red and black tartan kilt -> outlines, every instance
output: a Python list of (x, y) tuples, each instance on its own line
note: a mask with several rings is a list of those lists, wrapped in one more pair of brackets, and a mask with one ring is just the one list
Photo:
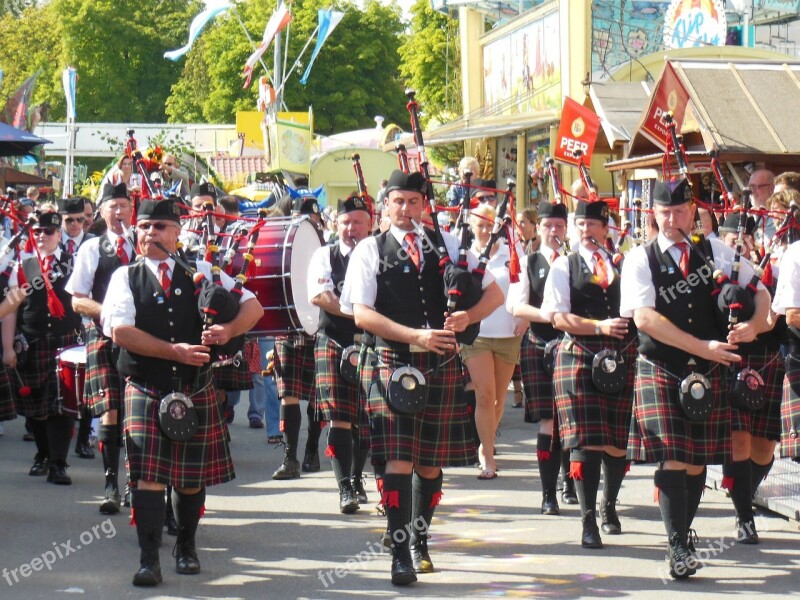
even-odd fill
[[(780, 351), (764, 351), (749, 354), (743, 362), (736, 366), (736, 372), (743, 368), (749, 367), (759, 372), (764, 380), (766, 401), (763, 407), (756, 411), (740, 410), (733, 406), (731, 408), (731, 422), (732, 431), (748, 431), (752, 436), (775, 441), (780, 440), (781, 426), (781, 417), (780, 410), (785, 369)], [(729, 377), (729, 388), (733, 383), (734, 372)]]
[[(460, 362), (454, 356), (442, 357), (443, 362), (452, 357), (434, 373), (432, 371), (439, 361), (439, 357), (434, 353), (426, 352), (419, 353), (397, 352), (384, 348), (377, 348), (376, 353), (378, 361), (374, 368), (368, 399), (368, 411), (373, 465), (392, 460), (408, 461), (421, 466), (465, 466), (474, 464), (477, 459), (476, 449), (472, 435), (461, 380)], [(418, 369), (425, 375), (428, 394), (426, 408), (415, 415), (400, 415), (391, 410), (386, 399), (388, 382), (394, 368), (409, 365)]]
[[(564, 449), (609, 445), (623, 450), (627, 447), (633, 397), (635, 344), (631, 343), (631, 337), (619, 341), (603, 336), (581, 336), (574, 338), (561, 339), (556, 357), (553, 385), (562, 445)], [(592, 382), (591, 374), (594, 355), (606, 348), (620, 350), (628, 367), (627, 383), (619, 393), (609, 395), (598, 390)]]
[(314, 367), (314, 352), (315, 344), (314, 337), (302, 333), (292, 337), (277, 338), (275, 342), (275, 376), (279, 398), (294, 397), (303, 400), (313, 401), (314, 397), (315, 376)]
[(342, 378), (339, 368), (343, 347), (323, 333), (318, 333), (314, 352), (316, 376), (316, 407), (318, 420), (330, 422), (335, 420), (344, 421), (357, 425), (359, 421), (359, 385), (351, 385)]
[(228, 365), (212, 368), (214, 385), (218, 390), (229, 391), (241, 391), (253, 389), (253, 380), (249, 365), (246, 360), (242, 358)]
[(525, 393), (526, 422), (537, 422), (543, 419), (553, 419), (555, 414), (555, 403), (553, 385), (553, 376), (546, 373), (544, 369), (544, 349), (546, 342), (528, 330), (523, 337), (520, 359), (522, 375), (522, 381)]
[(29, 347), (25, 364), (17, 367), (22, 384), (32, 389), (29, 396), (23, 397), (19, 394), (20, 386), (18, 380), (16, 385), (12, 385), (15, 395), (15, 400), (18, 414), (25, 417), (43, 417), (58, 413), (58, 382), (57, 367), (59, 350), (77, 344), (77, 333), (72, 332), (61, 336), (48, 336), (37, 339), (28, 339)]
[(786, 357), (785, 366), (785, 374), (781, 407), (782, 432), (780, 446), (781, 457), (800, 458), (800, 356), (791, 353)]
[(15, 419), (17, 415), (17, 412), (12, 389), (13, 382), (11, 376), (16, 377), (13, 372), (4, 367), (0, 367), (0, 422)]
[(710, 381), (715, 399), (715, 405), (710, 418), (705, 422), (692, 422), (685, 418), (678, 401), (678, 379), (664, 370), (665, 364), (658, 361), (649, 361), (639, 356), (637, 363), (632, 428), (636, 427), (636, 434), (629, 444), (629, 457), (644, 462), (653, 463), (673, 460), (694, 465), (721, 464), (731, 458), (731, 413), (724, 386), (727, 379), (724, 375), (724, 368), (718, 365), (705, 375)]
[(113, 344), (112, 340), (104, 335), (98, 326), (93, 323), (87, 327), (86, 333), (87, 339), (87, 364), (84, 394), (84, 402), (88, 407), (93, 416), (99, 416), (110, 410), (119, 410), (125, 384), (124, 380), (119, 373), (112, 354)]
[[(198, 417), (198, 430), (190, 440), (181, 442), (171, 440), (162, 433), (159, 426), (158, 413), (160, 401), (165, 394), (159, 390), (145, 386), (134, 386), (129, 380), (125, 392), (125, 413), (123, 426), (129, 471), (131, 481), (151, 481), (182, 487), (193, 488), (224, 483), (233, 479), (235, 475), (227, 439), (227, 431), (213, 385), (209, 385), (199, 393), (190, 396)], [(192, 390), (184, 389), (183, 392), (189, 394)]]

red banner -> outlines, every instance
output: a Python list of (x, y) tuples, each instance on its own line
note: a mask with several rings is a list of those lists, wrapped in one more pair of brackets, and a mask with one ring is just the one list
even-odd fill
[(580, 151), (584, 159), (584, 164), (589, 167), (600, 126), (600, 118), (590, 109), (567, 97), (564, 101), (554, 154), (555, 159), (568, 164), (578, 165), (578, 158), (575, 151)]
[(680, 131), (686, 107), (689, 100), (689, 96), (670, 63), (667, 63), (663, 73), (650, 98), (650, 103), (640, 130), (642, 134), (663, 150), (666, 150), (666, 138), (668, 134), (668, 128), (665, 117), (670, 111), (676, 124), (677, 131)]
[(39, 73), (39, 71), (24, 81), (21, 85), (8, 99), (0, 117), (0, 121), (22, 130), (27, 131), (29, 105)]

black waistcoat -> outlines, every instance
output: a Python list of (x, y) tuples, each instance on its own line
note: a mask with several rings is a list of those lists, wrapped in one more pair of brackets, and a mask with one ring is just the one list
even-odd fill
[[(319, 328), (329, 337), (344, 346), (352, 344), (354, 335), (362, 331), (356, 327), (354, 320), (329, 313), (321, 309), (320, 314)], [(339, 298), (349, 262), (350, 254), (343, 256), (338, 242), (330, 248), (330, 263), (332, 268), (331, 277), (334, 287), (334, 294)]]
[[(393, 321), (412, 328), (423, 328), (429, 326), (433, 329), (441, 329), (444, 324), (444, 313), (446, 309), (446, 301), (443, 288), (443, 279), (439, 272), (438, 258), (434, 249), (428, 244), (423, 244), (424, 263), (419, 273), (393, 235), (389, 232), (385, 232), (376, 238), (380, 258), (377, 279), (377, 295), (374, 309)], [(429, 239), (433, 239), (433, 232), (425, 229)]]
[[(619, 273), (615, 271), (615, 276), (613, 281), (605, 290), (593, 280), (594, 275), (577, 251), (568, 256), (570, 275), (570, 313), (586, 318), (597, 320), (619, 317), (620, 297), (620, 280)], [(606, 262), (610, 264), (610, 259), (606, 258)]]
[[(644, 246), (647, 256), (656, 296), (655, 310), (680, 329), (702, 340), (724, 339), (724, 335), (719, 331), (715, 317), (716, 297), (711, 295), (714, 289), (714, 285), (709, 268), (695, 252), (690, 252), (688, 280), (684, 278), (678, 266), (668, 253), (662, 253), (656, 239)], [(673, 372), (679, 375), (684, 372), (691, 355), (683, 350), (660, 342), (640, 330), (638, 352), (649, 359), (667, 362)], [(695, 357), (698, 370), (707, 370), (708, 361)], [(708, 257), (713, 256), (710, 246), (705, 240), (705, 252)]]
[(103, 303), (113, 271), (124, 265), (117, 255), (117, 249), (115, 245), (111, 243), (106, 232), (101, 236), (99, 241), (98, 250), (99, 256), (97, 268), (94, 274), (93, 284), (91, 292), (93, 300), (101, 304)]
[[(550, 268), (545, 256), (540, 252), (537, 252), (528, 256), (527, 271), (529, 286), (529, 304), (534, 307), (540, 308), (542, 304), (545, 284)], [(531, 322), (530, 326), (531, 332), (541, 339), (549, 341), (559, 336), (560, 332), (553, 327), (548, 323)]]
[(53, 261), (52, 272), (58, 276), (51, 280), (52, 286), (65, 311), (65, 318), (57, 319), (52, 317), (47, 305), (47, 294), (41, 269), (37, 257), (30, 257), (23, 260), (21, 266), (25, 279), (30, 287), (30, 291), (27, 295), (18, 313), (17, 321), (19, 330), (30, 338), (40, 338), (49, 335), (55, 335), (59, 336), (78, 331), (80, 327), (80, 317), (72, 308), (72, 296), (64, 290), (73, 269), (74, 258), (66, 252), (62, 252), (60, 260)]
[[(194, 283), (185, 270), (176, 265), (173, 271), (170, 298), (165, 297), (155, 276), (141, 259), (128, 268), (130, 288), (133, 295), (136, 312), (135, 327), (160, 339), (174, 343), (200, 344), (202, 322), (199, 315)], [(179, 377), (183, 386), (192, 384), (198, 372), (198, 368), (166, 360), (142, 355), (121, 349), (118, 365), (119, 371), (139, 382), (167, 391), (174, 390), (172, 378)]]

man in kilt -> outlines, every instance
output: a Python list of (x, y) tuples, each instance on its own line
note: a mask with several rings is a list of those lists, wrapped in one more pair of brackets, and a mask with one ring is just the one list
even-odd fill
[(783, 457), (790, 457), (796, 462), (800, 462), (800, 242), (794, 242), (785, 252), (780, 263), (780, 269), (775, 297), (772, 306), (774, 312), (785, 315), (788, 330), (789, 352), (785, 361), (786, 372), (783, 384), (783, 394), (781, 408), (782, 429), (780, 450)]
[[(69, 294), (64, 290), (67, 278), (73, 267), (73, 257), (60, 248), (62, 216), (54, 211), (40, 214), (38, 222), (31, 231), (37, 250), (36, 255), (25, 258), (14, 268), (9, 279), (9, 292), (0, 307), (0, 316), (3, 320), (3, 361), (8, 370), (17, 370), (13, 387), (18, 414), (29, 418), (36, 444), (37, 452), (29, 474), (33, 476), (47, 475), (47, 482), (63, 485), (71, 484), (66, 461), (78, 406), (68, 406), (59, 386), (57, 367), (59, 350), (77, 344), (81, 318), (72, 308)], [(14, 349), (14, 338), (16, 330), (24, 336), (29, 345), (23, 364), (17, 364), (17, 355)]]
[[(445, 316), (446, 303), (432, 231), (426, 229), (422, 237), (416, 229), (422, 217), (426, 183), (421, 173), (406, 174), (394, 170), (387, 186), (388, 216), (392, 224), (388, 232), (363, 240), (352, 252), (341, 300), (344, 313), (353, 312), (356, 325), (376, 336), (376, 357), (368, 401), (370, 440), (374, 464), (385, 463), (382, 498), (392, 542), (391, 582), (396, 585), (405, 585), (417, 580), (415, 569), (424, 572), (434, 571), (427, 547), (428, 531), (435, 508), (441, 496), (443, 466), (462, 466), (475, 464), (476, 452), (465, 405), (459, 393), (460, 374), (455, 333), (484, 318), (503, 302), (503, 294), (489, 273), (484, 279), (482, 298), (470, 309)], [(425, 377), (426, 406), (411, 414), (397, 412), (389, 405), (388, 388), (394, 370), (403, 367), (414, 367)], [(442, 233), (451, 261), (457, 259), (457, 240), (449, 234)], [(471, 268), (478, 262), (470, 256)]]
[(67, 292), (72, 294), (72, 306), (77, 313), (91, 320), (86, 328), (87, 364), (84, 400), (92, 416), (100, 416), (101, 422), (98, 433), (98, 443), (102, 455), (105, 480), (104, 499), (99, 508), (101, 513), (114, 514), (119, 512), (121, 502), (118, 479), (120, 450), (122, 443), (119, 413), (124, 384), (116, 366), (117, 349), (110, 338), (103, 334), (100, 319), (102, 305), (112, 275), (115, 270), (130, 263), (136, 255), (131, 235), (127, 230), (131, 217), (131, 205), (126, 185), (121, 183), (117, 185), (105, 184), (100, 201), (100, 213), (107, 226), (106, 232), (99, 237), (93, 237), (81, 246), (75, 261), (75, 269), (66, 287)]
[[(547, 278), (541, 312), (550, 319), (555, 328), (564, 332), (555, 360), (554, 390), (562, 448), (570, 450), (570, 474), (575, 481), (582, 514), (581, 546), (595, 549), (603, 547), (596, 519), (597, 494), (602, 470), (604, 483), (600, 508), (603, 532), (612, 535), (621, 534), (621, 525), (616, 510), (616, 501), (627, 468), (626, 455), (632, 402), (633, 374), (628, 368), (635, 355), (634, 337), (627, 319), (619, 317), (620, 278), (611, 257), (604, 248), (608, 232), (608, 207), (604, 201), (588, 202), (576, 201), (575, 225), (579, 241), (576, 251), (555, 261)], [(594, 356), (605, 351), (616, 352), (617, 368), (611, 374), (620, 378), (613, 387), (600, 388), (593, 367)]]
[[(555, 408), (552, 367), (549, 371), (545, 368), (545, 346), (551, 341), (560, 337), (561, 333), (555, 329), (541, 311), (545, 285), (551, 266), (561, 255), (567, 227), (567, 210), (565, 205), (542, 201), (538, 208), (537, 232), (541, 242), (540, 250), (521, 258), (521, 270), (519, 282), (511, 284), (506, 304), (507, 308), (513, 315), (530, 321), (530, 327), (523, 339), (521, 354), (521, 369), (526, 401), (526, 421), (540, 423), (537, 439), (537, 459), (542, 490), (541, 513), (547, 515), (559, 515), (560, 511), (556, 493), (557, 480), (562, 456), (568, 457), (569, 453), (561, 448), (557, 425), (554, 429)], [(564, 483), (574, 485), (572, 479), (566, 478)]]
[[(671, 577), (684, 578), (694, 575), (700, 564), (690, 552), (689, 531), (703, 492), (707, 464), (722, 464), (731, 457), (731, 415), (724, 367), (741, 361), (736, 344), (754, 339), (754, 327), (738, 327), (727, 335), (718, 323), (718, 308), (711, 268), (702, 255), (712, 259), (716, 268), (730, 273), (734, 253), (719, 240), (700, 240), (700, 248), (690, 248), (682, 233), (690, 230), (694, 220), (695, 206), (688, 180), (675, 184), (656, 183), (653, 190), (654, 210), (659, 232), (657, 239), (630, 252), (623, 267), (621, 315), (634, 318), (639, 332), (639, 341), (632, 430), (642, 445), (640, 459), (660, 464), (653, 479), (658, 491), (659, 505), (668, 538), (668, 560)], [(707, 377), (714, 400), (712, 411), (705, 421), (688, 420), (679, 402), (679, 384), (690, 371)], [(756, 296), (756, 317), (766, 322), (769, 297), (762, 285)], [(739, 284), (744, 287), (754, 272), (750, 264), (742, 260)]]
[[(785, 371), (780, 346), (786, 334), (785, 317), (778, 316), (772, 329), (757, 336), (753, 342), (739, 344), (737, 352), (743, 358), (742, 362), (733, 367), (729, 374), (732, 381), (743, 369), (753, 369), (763, 378), (765, 403), (757, 411), (738, 408), (733, 402), (731, 407), (732, 427), (732, 458), (723, 464), (723, 477), (722, 488), (727, 489), (734, 505), (737, 521), (737, 535), (741, 544), (755, 544), (759, 542), (752, 507), (752, 498), (759, 485), (769, 472), (773, 463), (775, 446), (780, 438), (780, 408)], [(736, 237), (732, 235), (738, 231), (739, 213), (731, 213), (724, 221), (719, 231), (725, 244), (736, 249)], [(742, 257), (751, 256), (751, 248), (745, 235)], [(741, 325), (739, 329), (754, 327), (754, 323), (750, 321)], [(755, 227), (752, 217), (747, 220), (747, 228)]]
[[(299, 332), (290, 336), (276, 338), (274, 354), (274, 373), (281, 405), (280, 410), (280, 426), (284, 436), (284, 459), (271, 477), (276, 480), (297, 479), (300, 475), (301, 465), (297, 458), (301, 422), (300, 399), (307, 399), (308, 433), (302, 466), (302, 472), (315, 472), (320, 470), (318, 444), (323, 423), (318, 420), (315, 408), (315, 361), (314, 356), (315, 338), (303, 332)], [(321, 239), (321, 224), (320, 209), (315, 196), (310, 194), (295, 197), (292, 204), (292, 215), (295, 219), (306, 215), (316, 228)]]
[[(161, 582), (159, 550), (165, 515), (164, 485), (173, 485), (173, 502), (178, 528), (175, 551), (176, 571), (181, 574), (195, 574), (201, 570), (195, 547), (195, 534), (205, 499), (205, 487), (226, 482), (235, 477), (223, 421), (223, 408), (217, 401), (209, 370), (211, 346), (223, 344), (249, 330), (263, 314), (263, 308), (250, 292), (243, 292), (237, 316), (232, 321), (204, 328), (191, 275), (155, 244), (160, 243), (169, 252), (176, 252), (180, 225), (180, 210), (175, 200), (145, 201), (140, 205), (137, 217), (139, 246), (143, 256), (131, 265), (118, 269), (112, 277), (101, 313), (104, 333), (120, 347), (119, 370), (126, 378), (124, 421), (123, 427), (131, 479), (136, 485), (131, 499), (140, 550), (140, 568), (134, 576), (133, 585), (154, 586)], [(183, 442), (163, 432), (168, 418), (190, 417), (196, 414), (197, 430)], [(194, 409), (171, 404), (165, 414), (160, 415), (160, 402), (172, 393), (186, 394)], [(210, 264), (198, 260), (196, 268), (210, 280)], [(223, 273), (222, 282), (227, 289), (233, 288), (233, 281)]]
[(311, 258), (308, 274), (308, 295), (311, 303), (320, 307), (320, 320), (315, 349), (317, 419), (330, 423), (327, 447), (325, 453), (330, 459), (339, 490), (339, 508), (342, 513), (352, 513), (368, 501), (363, 483), (363, 470), (369, 451), (368, 433), (361, 428), (360, 383), (346, 381), (339, 370), (343, 351), (360, 341), (361, 334), (350, 315), (343, 314), (339, 302), (352, 249), (370, 234), (371, 217), (368, 206), (360, 197), (353, 196), (340, 203), (337, 219), (337, 242), (333, 245), (320, 247)]

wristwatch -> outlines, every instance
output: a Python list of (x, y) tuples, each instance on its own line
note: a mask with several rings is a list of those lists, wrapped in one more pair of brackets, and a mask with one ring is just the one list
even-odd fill
[(601, 335), (601, 328), (600, 321), (597, 321), (595, 325), (595, 335)]

